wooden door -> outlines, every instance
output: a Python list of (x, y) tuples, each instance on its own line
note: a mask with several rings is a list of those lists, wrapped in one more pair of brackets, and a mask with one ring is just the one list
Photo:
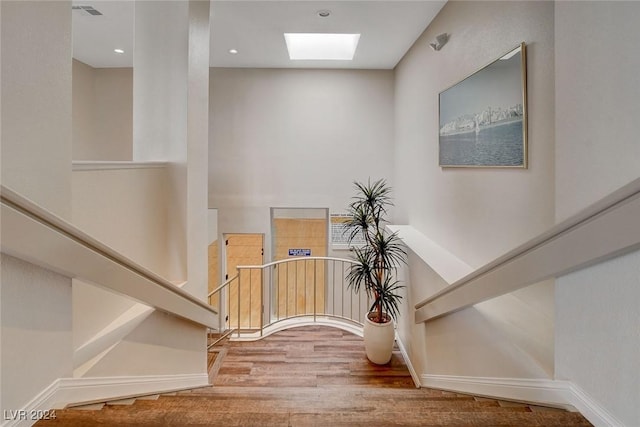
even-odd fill
[[(237, 279), (230, 284), (228, 295), (228, 312), (230, 328), (253, 329), (260, 328), (262, 324), (262, 270), (257, 268), (249, 270), (242, 270)], [(226, 277), (231, 278), (238, 273), (237, 266), (253, 265), (258, 266), (263, 264), (263, 234), (226, 234), (225, 238), (226, 258)]]
[[(325, 262), (318, 260), (306, 260), (294, 263), (282, 264), (278, 267), (276, 283), (277, 300), (276, 307), (276, 316), (280, 318), (306, 314), (323, 313), (325, 302), (325, 275), (326, 267)], [(310, 250), (309, 256), (318, 257), (327, 255), (327, 219), (279, 218), (273, 218), (274, 244), (274, 260), (298, 257), (306, 250)], [(296, 250), (304, 250), (295, 254)], [(290, 255), (292, 248), (294, 253)]]

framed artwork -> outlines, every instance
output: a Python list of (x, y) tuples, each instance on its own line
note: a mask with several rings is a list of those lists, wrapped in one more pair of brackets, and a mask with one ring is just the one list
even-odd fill
[(439, 94), (439, 166), (444, 167), (492, 167), (527, 168), (527, 110), (526, 81), (526, 58), (525, 43), (520, 45), (468, 77)]

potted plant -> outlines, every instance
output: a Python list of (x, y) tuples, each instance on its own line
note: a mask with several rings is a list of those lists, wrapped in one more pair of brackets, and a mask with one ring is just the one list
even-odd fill
[[(398, 292), (403, 286), (396, 278), (397, 268), (406, 263), (406, 252), (402, 243), (396, 233), (391, 233), (385, 230), (387, 211), (393, 204), (391, 200), (391, 189), (384, 179), (372, 183), (369, 180), (366, 184), (358, 182), (354, 183), (357, 191), (348, 208), (351, 218), (347, 224), (348, 240), (353, 249), (353, 256), (356, 263), (351, 265), (347, 277), (348, 287), (358, 294), (363, 289), (373, 302), (365, 318), (364, 333), (365, 348), (368, 359), (377, 364), (387, 364), (391, 358), (395, 336), (394, 323), (398, 314), (399, 303), (402, 297)], [(362, 245), (352, 245), (355, 239), (362, 241)]]

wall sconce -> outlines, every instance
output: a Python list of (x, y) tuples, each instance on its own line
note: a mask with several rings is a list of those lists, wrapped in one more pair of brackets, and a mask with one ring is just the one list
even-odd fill
[(431, 48), (435, 51), (438, 51), (448, 42), (449, 36), (447, 33), (442, 33), (436, 37), (436, 41), (433, 43), (429, 44)]

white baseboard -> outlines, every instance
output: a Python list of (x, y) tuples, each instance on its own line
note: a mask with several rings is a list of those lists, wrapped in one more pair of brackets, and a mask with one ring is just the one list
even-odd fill
[(564, 408), (571, 410), (575, 410), (571, 405), (570, 393), (567, 383), (562, 381), (539, 379), (476, 377), (422, 374), (421, 379), (422, 386), (427, 387), (496, 398), (534, 403)]
[(396, 339), (395, 337), (397, 343), (406, 365), (410, 373), (416, 387), (417, 388), (421, 388), (421, 381), (419, 376), (414, 368), (405, 346), (398, 334), (396, 332)]
[(568, 382), (568, 387), (570, 391), (572, 400), (572, 405), (586, 418), (595, 426), (619, 427), (625, 425), (618, 420), (595, 400), (587, 394), (579, 387), (573, 383)]
[[(569, 381), (533, 379), (471, 377), (425, 374), (418, 376), (412, 365), (402, 341), (398, 338), (398, 345), (416, 386), (433, 388), (509, 400), (513, 400), (565, 408), (571, 410), (577, 410), (595, 426), (617, 427), (624, 425), (579, 387)], [(72, 403), (104, 401), (144, 395), (162, 393), (191, 388), (208, 386), (208, 374), (202, 374), (81, 378), (61, 378), (54, 381), (26, 405), (23, 409), (3, 414), (3, 427), (32, 426), (37, 420), (37, 415), (49, 410), (62, 408)]]
[(59, 378), (47, 387), (33, 399), (21, 410), (3, 414), (3, 427), (30, 426), (37, 422), (38, 416), (50, 410), (63, 408), (68, 405), (74, 403), (105, 401), (138, 396), (163, 393), (185, 389), (203, 387), (208, 385), (208, 376), (205, 372), (199, 374), (140, 376), (130, 376), (83, 378)]
[(490, 397), (558, 407), (573, 411), (578, 411), (595, 426), (617, 427), (624, 425), (580, 388), (569, 381), (537, 379), (499, 378), (454, 376), (422, 374), (421, 379), (421, 386), (426, 387)]

